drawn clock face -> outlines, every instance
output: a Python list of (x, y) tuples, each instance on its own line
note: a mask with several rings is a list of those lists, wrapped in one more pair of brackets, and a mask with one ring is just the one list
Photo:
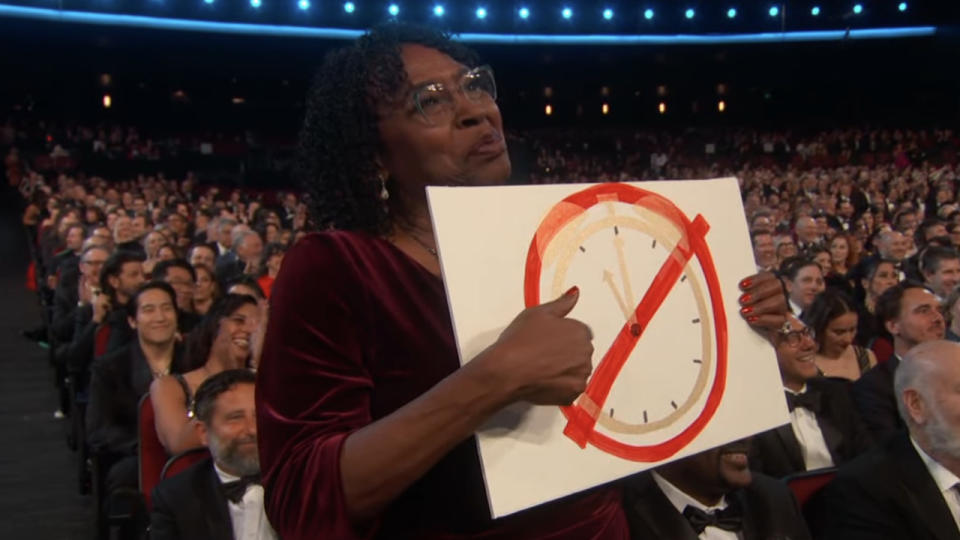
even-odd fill
[[(709, 227), (702, 215), (690, 220), (672, 202), (660, 195), (626, 184), (599, 184), (571, 195), (553, 207), (541, 223), (530, 245), (525, 272), (525, 303), (529, 307), (557, 297), (572, 286), (580, 287), (580, 299), (572, 316), (589, 324), (594, 333), (594, 370), (585, 392), (570, 406), (561, 408), (568, 421), (563, 433), (584, 449), (588, 443), (607, 453), (632, 461), (662, 461), (684, 448), (702, 431), (718, 407), (725, 387), (727, 362), (727, 328), (717, 275), (705, 237)], [(589, 314), (590, 320), (577, 315), (581, 313)]]

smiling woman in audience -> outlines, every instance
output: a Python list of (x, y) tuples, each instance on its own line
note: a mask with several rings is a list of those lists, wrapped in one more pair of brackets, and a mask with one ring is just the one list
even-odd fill
[(173, 375), (158, 379), (150, 385), (150, 394), (155, 412), (157, 434), (168, 454), (173, 455), (202, 444), (189, 413), (194, 393), (202, 382), (212, 375), (228, 369), (248, 368), (254, 362), (253, 358), (259, 355), (259, 343), (253, 338), (258, 335), (258, 327), (262, 324), (256, 300), (248, 295), (231, 295), (226, 296), (215, 305), (196, 329), (188, 337), (183, 369), (176, 369)]

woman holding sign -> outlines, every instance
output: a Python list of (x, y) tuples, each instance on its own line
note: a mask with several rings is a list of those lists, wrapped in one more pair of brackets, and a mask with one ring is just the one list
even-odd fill
[[(350, 47), (329, 54), (310, 94), (301, 139), (303, 170), (311, 194), (313, 226), (326, 232), (303, 237), (287, 254), (273, 289), (271, 312), (258, 383), (258, 425), (267, 514), (280, 536), (289, 540), (321, 538), (574, 538), (623, 539), (629, 537), (617, 487), (602, 487), (501, 519), (491, 521), (473, 432), (495, 412), (517, 401), (546, 405), (569, 404), (583, 392), (591, 372), (592, 336), (587, 326), (566, 316), (579, 300), (576, 286), (560, 298), (521, 312), (491, 347), (460, 368), (425, 197), (427, 185), (498, 185), (511, 175), (493, 74), (469, 50), (429, 30), (395, 24), (377, 28)], [(780, 326), (786, 306), (779, 283), (769, 275), (744, 279), (744, 315), (755, 325)]]

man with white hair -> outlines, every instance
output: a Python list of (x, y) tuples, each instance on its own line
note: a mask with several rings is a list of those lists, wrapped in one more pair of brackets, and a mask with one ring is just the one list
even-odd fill
[(895, 374), (895, 388), (898, 410), (908, 429), (876, 451), (865, 455), (842, 468), (836, 478), (823, 492), (814, 521), (817, 539), (960, 539), (960, 391), (960, 344), (942, 340), (923, 342), (912, 349), (903, 358)]

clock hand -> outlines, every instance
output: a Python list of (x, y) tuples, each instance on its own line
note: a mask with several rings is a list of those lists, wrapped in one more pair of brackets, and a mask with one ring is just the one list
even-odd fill
[(613, 274), (608, 270), (604, 269), (603, 274), (603, 280), (609, 287), (626, 319), (628, 319), (632, 316), (632, 312), (631, 312), (619, 291), (615, 282), (614, 283)]
[(639, 340), (644, 330), (678, 280), (685, 266), (694, 253), (694, 244), (702, 244), (709, 226), (702, 215), (697, 215), (657, 273), (645, 294), (614, 340), (595, 370), (584, 393), (575, 404), (564, 408), (568, 421), (563, 433), (581, 447), (585, 447), (606, 399), (617, 376)]
[(621, 279), (624, 289), (627, 301), (632, 304), (635, 300), (625, 259), (624, 248), (624, 242), (617, 232), (614, 238), (614, 245), (616, 248), (620, 274)]

